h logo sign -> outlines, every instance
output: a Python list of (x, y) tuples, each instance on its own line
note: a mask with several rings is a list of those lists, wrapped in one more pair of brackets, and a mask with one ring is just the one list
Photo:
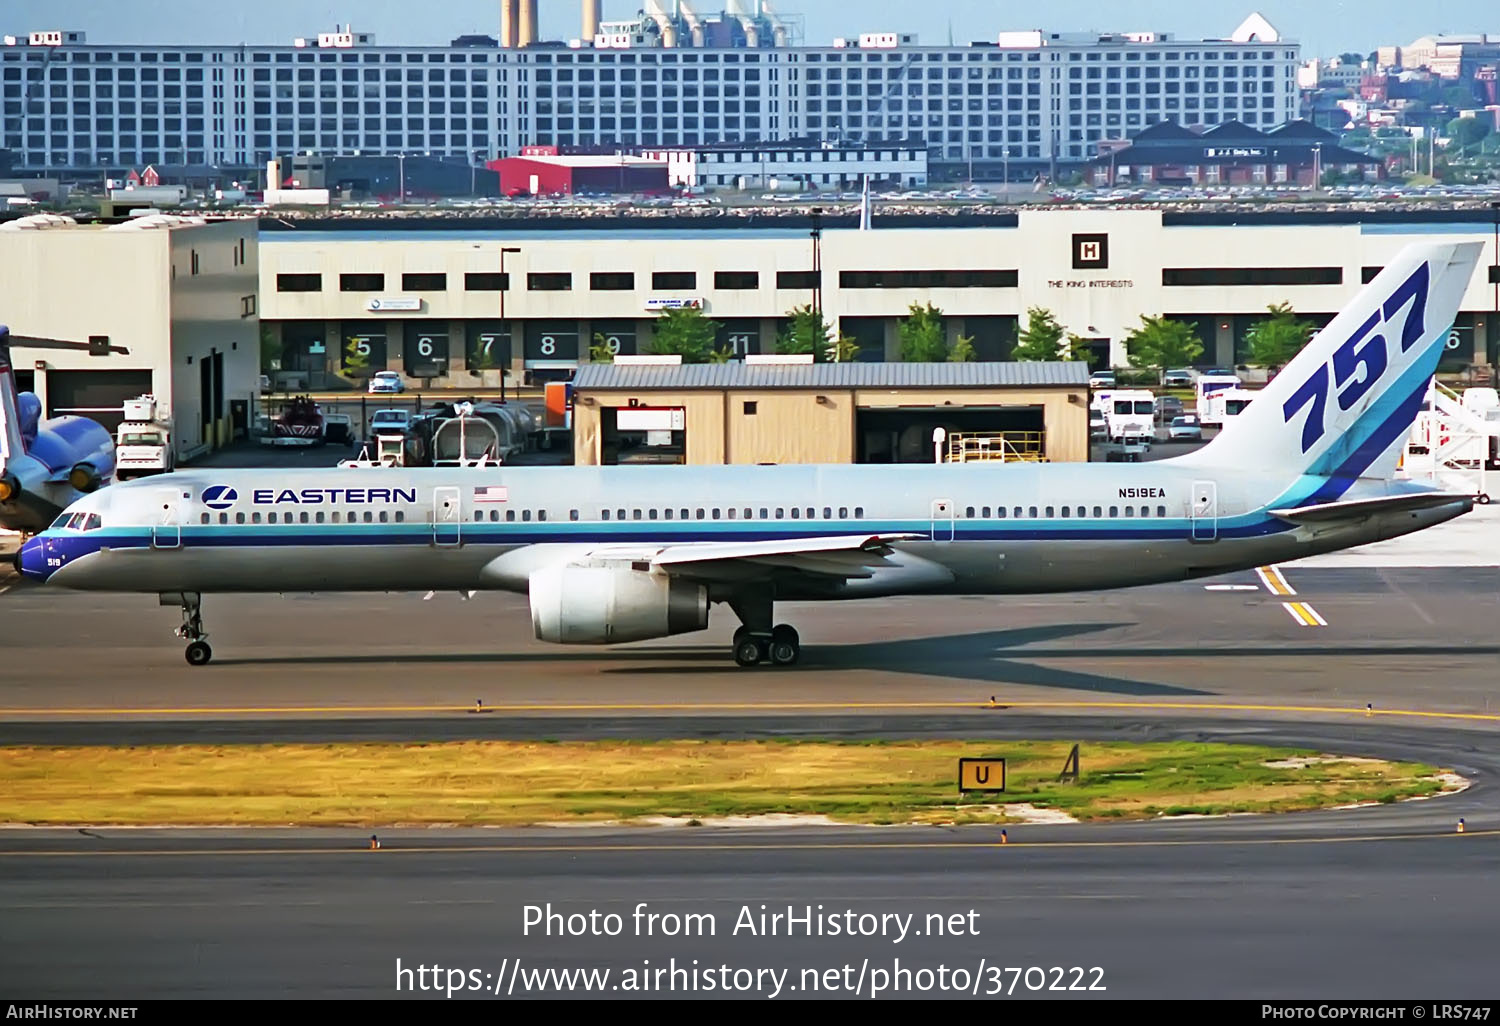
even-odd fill
[(1073, 251), (1072, 265), (1074, 269), (1084, 269), (1099, 270), (1108, 268), (1108, 234), (1098, 234), (1076, 234), (1072, 235)]

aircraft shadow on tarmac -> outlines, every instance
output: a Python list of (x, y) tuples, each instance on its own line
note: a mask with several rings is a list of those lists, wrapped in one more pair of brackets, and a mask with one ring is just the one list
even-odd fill
[[(425, 653), (408, 655), (295, 656), (218, 660), (215, 666), (294, 665), (381, 663), (557, 663), (610, 662), (600, 670), (605, 674), (694, 675), (721, 674), (740, 684), (755, 679), (753, 675), (770, 674), (780, 678), (862, 670), (917, 674), (996, 684), (1020, 685), (1136, 696), (1203, 696), (1212, 691), (1088, 672), (1036, 666), (1027, 661), (1032, 658), (1112, 657), (1118, 649), (1061, 648), (1007, 652), (1037, 643), (1056, 641), (1133, 625), (1106, 623), (1060, 624), (933, 637), (856, 643), (804, 645), (801, 661), (796, 666), (746, 671), (730, 663), (723, 646), (625, 648), (606, 651), (565, 649), (548, 652)], [(1219, 654), (1211, 650), (1186, 650), (1202, 655)]]

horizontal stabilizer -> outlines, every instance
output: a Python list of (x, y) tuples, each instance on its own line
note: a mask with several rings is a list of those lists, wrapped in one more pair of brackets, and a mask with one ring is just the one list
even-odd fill
[(1472, 502), (1475, 496), (1465, 493), (1437, 492), (1417, 492), (1412, 493), (1327, 503), (1297, 508), (1270, 510), (1270, 514), (1292, 523), (1322, 523), (1359, 518), (1384, 513), (1423, 510), (1463, 502)]

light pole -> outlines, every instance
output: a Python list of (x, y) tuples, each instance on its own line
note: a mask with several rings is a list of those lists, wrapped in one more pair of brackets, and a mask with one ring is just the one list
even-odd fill
[(398, 154), (398, 204), (404, 204), (404, 154)]
[[(502, 328), (506, 333), (507, 340), (511, 338), (511, 334), (509, 326), (505, 319), (505, 299), (509, 283), (505, 270), (505, 258), (507, 254), (518, 254), (521, 249), (514, 247), (501, 247), (500, 254), (500, 301), (499, 312)], [(505, 379), (508, 368), (501, 366), (501, 402), (505, 403)]]
[(1492, 202), (1490, 206), (1493, 214), (1494, 238), (1492, 253), (1492, 263), (1489, 269), (1489, 275), (1494, 287), (1494, 296), (1493, 315), (1488, 328), (1488, 337), (1500, 337), (1500, 202)]
[(821, 296), (821, 240), (822, 228), (821, 224), (823, 211), (821, 207), (813, 207), (810, 212), (812, 222), (811, 235), (813, 246), (813, 265), (814, 283), (813, 290), (814, 310), (821, 320), (822, 311)]
[(1314, 192), (1320, 190), (1321, 186), (1321, 144), (1314, 144), (1312, 148), (1313, 152), (1313, 180), (1312, 187)]

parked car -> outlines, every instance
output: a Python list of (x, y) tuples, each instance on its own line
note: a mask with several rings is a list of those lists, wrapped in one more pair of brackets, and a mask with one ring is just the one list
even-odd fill
[(1115, 373), (1111, 370), (1102, 370), (1092, 373), (1089, 379), (1089, 388), (1094, 389), (1111, 388), (1115, 386), (1116, 382), (1116, 378)]
[(1167, 423), (1174, 419), (1183, 415), (1184, 409), (1182, 401), (1174, 396), (1161, 396), (1156, 399), (1156, 420)]
[(1193, 378), (1192, 370), (1185, 368), (1166, 370), (1163, 379), (1163, 386), (1169, 388), (1192, 388)]
[(399, 409), (382, 409), (374, 412), (370, 418), (367, 434), (373, 437), (379, 434), (405, 434), (410, 428), (412, 417), (411, 411)]
[(1102, 413), (1098, 410), (1090, 411), (1089, 424), (1089, 430), (1091, 439), (1096, 438), (1103, 438), (1107, 436), (1107, 423)]
[(1169, 439), (1174, 441), (1183, 440), (1202, 440), (1202, 430), (1198, 419), (1195, 415), (1177, 416), (1172, 420), (1168, 428)]
[(377, 371), (370, 377), (367, 389), (367, 394), (390, 393), (404, 393), (404, 385), (401, 376), (397, 371)]

